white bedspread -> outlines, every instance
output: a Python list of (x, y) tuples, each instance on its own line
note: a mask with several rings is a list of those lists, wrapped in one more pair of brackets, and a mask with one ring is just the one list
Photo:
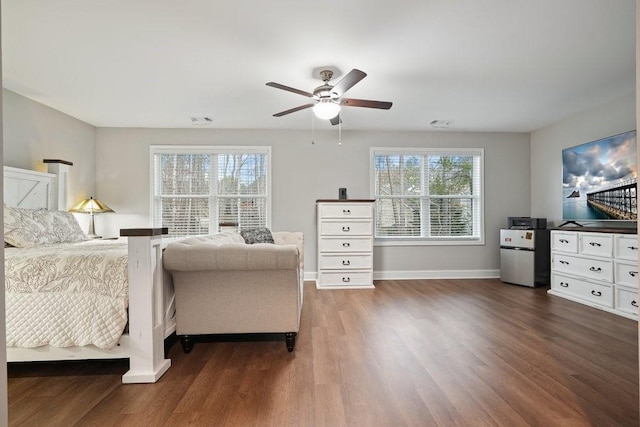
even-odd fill
[(126, 239), (116, 240), (96, 240), (74, 243), (63, 243), (44, 245), (27, 248), (5, 248), (6, 326), (7, 346), (30, 347), (49, 345), (58, 347), (81, 346), (92, 344), (103, 349), (113, 348), (122, 334), (127, 322), (128, 288), (127, 269), (127, 248)]

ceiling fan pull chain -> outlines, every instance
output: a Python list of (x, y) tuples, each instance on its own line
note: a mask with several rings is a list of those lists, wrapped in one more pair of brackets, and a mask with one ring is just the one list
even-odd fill
[(341, 124), (342, 122), (339, 117), (338, 126), (339, 136), (338, 145), (341, 146), (342, 144)]
[(314, 145), (315, 145), (315, 139), (314, 141), (315, 133), (315, 123), (314, 114), (311, 114), (312, 122), (312, 137), (311, 144)]

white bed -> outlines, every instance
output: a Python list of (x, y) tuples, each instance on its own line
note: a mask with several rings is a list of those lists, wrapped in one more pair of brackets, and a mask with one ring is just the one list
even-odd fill
[[(130, 369), (123, 377), (123, 383), (155, 383), (170, 366), (170, 360), (164, 358), (164, 339), (175, 330), (173, 292), (168, 276), (162, 273), (162, 229), (121, 229), (121, 238), (116, 240), (93, 240), (49, 243), (44, 239), (45, 243), (23, 248), (5, 247), (5, 271), (7, 342), (7, 362), (20, 362), (65, 360), (130, 358)], [(59, 206), (66, 206), (66, 178), (71, 164), (61, 161), (47, 161), (51, 173), (44, 173), (4, 166), (4, 185), (5, 217), (25, 213), (30, 222), (35, 215), (38, 224), (51, 224), (51, 219), (66, 218), (69, 214), (55, 210)], [(5, 218), (5, 243), (11, 230)], [(128, 333), (122, 333), (128, 323)]]

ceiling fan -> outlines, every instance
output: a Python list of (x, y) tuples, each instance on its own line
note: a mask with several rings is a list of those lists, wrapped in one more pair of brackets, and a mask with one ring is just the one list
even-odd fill
[(357, 69), (353, 69), (338, 82), (333, 86), (328, 83), (333, 76), (333, 71), (329, 70), (321, 70), (320, 74), (323, 84), (314, 89), (311, 93), (277, 83), (273, 82), (265, 83), (268, 86), (292, 92), (313, 99), (313, 102), (274, 114), (273, 117), (279, 117), (302, 110), (313, 107), (316, 117), (326, 120), (330, 120), (332, 125), (340, 124), (340, 111), (342, 106), (349, 107), (362, 107), (388, 110), (392, 107), (392, 102), (377, 101), (348, 98), (343, 98), (343, 95), (352, 87), (364, 78), (367, 74)]

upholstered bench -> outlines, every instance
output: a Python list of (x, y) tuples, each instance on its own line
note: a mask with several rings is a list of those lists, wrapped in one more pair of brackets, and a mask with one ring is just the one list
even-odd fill
[(193, 349), (193, 335), (213, 334), (284, 333), (288, 351), (293, 351), (299, 326), (303, 299), (303, 253), (304, 241), (302, 232), (272, 232), (274, 243), (263, 243), (247, 244), (242, 236), (235, 232), (223, 232), (217, 234), (189, 238), (168, 244), (163, 255), (164, 268), (171, 273), (175, 289), (176, 302), (176, 331), (187, 354)]

